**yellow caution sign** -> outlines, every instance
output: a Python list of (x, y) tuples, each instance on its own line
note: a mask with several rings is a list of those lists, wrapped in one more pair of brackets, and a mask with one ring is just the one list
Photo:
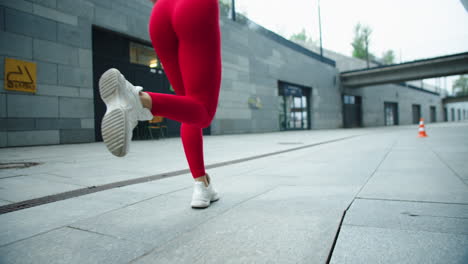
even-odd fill
[(30, 62), (14, 59), (9, 58), (5, 58), (5, 65), (4, 88), (7, 90), (27, 92), (36, 93), (37, 87), (37, 68), (36, 63)]

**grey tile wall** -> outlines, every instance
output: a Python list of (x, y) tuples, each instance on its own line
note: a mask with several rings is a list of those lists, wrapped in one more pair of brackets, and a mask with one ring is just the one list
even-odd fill
[(78, 25), (78, 21), (76, 16), (71, 15), (58, 11), (55, 9), (49, 8), (41, 5), (35, 4), (33, 4), (33, 12), (35, 15), (50, 19), (58, 22), (73, 25), (75, 26)]
[(6, 94), (0, 93), (0, 118), (6, 118), (7, 116), (7, 109)]
[(30, 37), (26, 37), (26, 36), (8, 32), (4, 31), (0, 31), (0, 55), (7, 56), (11, 56), (18, 57), (26, 59), (32, 59), (32, 47), (33, 39)]
[(58, 81), (58, 69), (57, 64), (38, 61), (37, 64), (37, 82), (41, 84), (49, 84), (56, 85)]
[(59, 0), (57, 3), (57, 9), (62, 12), (85, 18), (89, 20), (92, 20), (94, 16), (94, 4), (86, 1), (66, 0)]
[[(38, 4), (42, 5), (46, 7), (52, 8), (56, 8), (57, 6), (57, 0), (32, 0), (32, 2)], [(59, 2), (61, 2), (64, 0), (59, 0)]]
[(6, 147), (7, 145), (7, 132), (0, 132), (0, 147)]
[(39, 145), (46, 145), (59, 144), (59, 131), (49, 130), (51, 131), (28, 131), (12, 132), (8, 132), (7, 139), (7, 146), (16, 146)]
[(59, 117), (58, 104), (58, 97), (46, 96), (23, 95), (19, 94), (7, 94), (7, 112), (9, 118), (37, 118), (44, 117), (57, 118)]
[(4, 64), (5, 58), (4, 56), (0, 56), (0, 79), (3, 80), (4, 78)]
[(94, 101), (90, 99), (83, 98), (59, 97), (60, 117), (63, 118), (94, 118)]
[(75, 87), (70, 87), (58, 85), (51, 85), (39, 84), (37, 88), (37, 92), (36, 95), (40, 95), (57, 96), (78, 97), (79, 95), (79, 88)]
[(10, 7), (11, 8), (19, 10), (24, 12), (28, 12), (32, 13), (33, 7), (33, 3), (28, 2), (23, 0), (14, 0), (16, 1), (8, 0), (0, 0), (0, 6)]
[(34, 53), (34, 59), (37, 60), (54, 63), (68, 65), (73, 65), (78, 66), (78, 48), (73, 47), (66, 45), (54, 42), (41, 40), (37, 39), (34, 39), (33, 51)]
[(4, 31), (5, 29), (5, 9), (4, 7), (0, 7), (0, 30)]
[(12, 32), (40, 39), (55, 41), (57, 40), (57, 22), (41, 17), (28, 13), (16, 10), (7, 8), (5, 11), (5, 27), (6, 31)]
[(92, 84), (92, 73), (90, 69), (84, 68), (80, 68), (71, 66), (63, 65), (58, 65), (58, 84), (61, 85), (79, 87), (90, 87)]
[(92, 142), (95, 140), (95, 136), (94, 129), (77, 129), (73, 130), (60, 130), (60, 144), (81, 143)]

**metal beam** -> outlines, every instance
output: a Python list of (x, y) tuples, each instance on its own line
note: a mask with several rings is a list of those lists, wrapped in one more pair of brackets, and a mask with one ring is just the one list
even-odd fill
[(399, 64), (372, 68), (360, 70), (344, 72), (341, 73), (341, 81), (344, 86), (349, 87), (358, 87), (389, 83), (398, 83), (407, 81), (455, 75), (468, 73), (468, 52), (458, 54), (415, 61)]

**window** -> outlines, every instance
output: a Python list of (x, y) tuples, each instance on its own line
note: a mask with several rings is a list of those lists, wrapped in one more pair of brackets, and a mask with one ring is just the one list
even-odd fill
[(344, 104), (353, 104), (357, 103), (355, 101), (355, 96), (348, 95), (344, 95), (343, 101), (344, 99)]
[(155, 52), (152, 47), (151, 47), (133, 42), (130, 42), (130, 63), (137, 64), (139, 64), (147, 66), (151, 68), (162, 68), (162, 66)]

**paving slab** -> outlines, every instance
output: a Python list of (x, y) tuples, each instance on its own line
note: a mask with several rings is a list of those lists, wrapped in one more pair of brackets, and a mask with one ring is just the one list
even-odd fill
[(328, 188), (293, 186), (278, 186), (277, 188), (257, 196), (208, 221), (201, 224), (148, 254), (134, 261), (134, 263), (298, 263), (324, 263), (328, 256), (342, 214), (353, 196), (353, 191), (348, 188)]
[(420, 231), (390, 229), (370, 227), (350, 226), (344, 225), (341, 229), (330, 264), (340, 264), (344, 263), (351, 264), (371, 263), (392, 264), (396, 263), (403, 264), (425, 263), (426, 264), (438, 263), (451, 264), (464, 264), (468, 262), (468, 235), (461, 235)]
[(437, 203), (415, 202), (393, 201), (381, 200), (355, 199), (345, 217), (343, 223), (345, 225), (385, 228), (394, 229), (422, 231), (446, 233), (461, 234), (468, 235), (468, 204), (457, 204)]
[(194, 210), (190, 207), (190, 203), (192, 192), (191, 188), (178, 191), (143, 201), (114, 211), (81, 221), (72, 224), (71, 226), (82, 229), (143, 242), (157, 246), (164, 244), (181, 234), (190, 230), (211, 218), (226, 211), (240, 203), (264, 192), (274, 187), (274, 185), (267, 182), (257, 181), (251, 181), (247, 184), (242, 184), (242, 180), (233, 181), (229, 186), (221, 186), (217, 187), (223, 196), (219, 201), (210, 206), (209, 210)]
[(442, 162), (439, 159), (435, 154), (429, 151), (413, 150), (409, 150), (404, 151), (398, 150), (392, 150), (386, 158), (384, 163), (380, 166), (379, 170), (384, 171), (401, 171), (407, 169), (415, 170), (422, 169), (439, 169), (446, 168), (446, 165)]
[(111, 264), (126, 263), (139, 256), (144, 254), (150, 250), (152, 246), (142, 243), (98, 234), (66, 227), (58, 229), (4, 247), (0, 247), (0, 263), (20, 263), (24, 264), (49, 263), (65, 263), (70, 264), (75, 263), (79, 264), (88, 263), (102, 264), (107, 263)]
[[(59, 176), (54, 183), (35, 181), (29, 183), (29, 178), (22, 178), (26, 181), (23, 186), (16, 185), (15, 190), (21, 195), (15, 198), (22, 200), (55, 194), (70, 190), (62, 187), (69, 185), (76, 185), (75, 190), (85, 186), (96, 186), (126, 180), (187, 169), (188, 166), (179, 137), (160, 140), (132, 141), (130, 154), (123, 158), (118, 158), (110, 155), (102, 142), (96, 143), (10, 148), (0, 148), (0, 161), (5, 162), (37, 162), (42, 163), (37, 166), (21, 169), (0, 170), (0, 185), (2, 185), (2, 178), (10, 178), (14, 176), (48, 175)], [(205, 160), (207, 165), (266, 154), (333, 140), (362, 135), (373, 130), (323, 130), (319, 131), (296, 131), (275, 133), (213, 136), (204, 137), (205, 153)], [(37, 190), (43, 190), (37, 195), (26, 195), (33, 194), (27, 187), (32, 185), (37, 186)], [(299, 145), (286, 144), (299, 141)], [(6, 196), (1, 198), (8, 200)]]
[(468, 188), (449, 168), (426, 168), (424, 169), (420, 168), (418, 169), (411, 169), (388, 171), (377, 171), (359, 194), (358, 197), (363, 198), (391, 199), (398, 200), (423, 201), (429, 201), (451, 203), (468, 203)]
[(45, 174), (37, 174), (39, 175), (20, 176), (0, 179), (0, 184), (5, 188), (0, 190), (0, 198), (6, 200), (18, 202), (49, 195), (56, 192), (65, 192), (81, 188), (84, 187), (76, 184), (65, 183), (59, 182), (60, 178), (58, 177)]
[(146, 183), (118, 188), (65, 200), (47, 204), (40, 206), (0, 215), (0, 246), (31, 237), (75, 222), (128, 206), (129, 205), (139, 202), (191, 186), (191, 182), (187, 181), (181, 181), (180, 178), (158, 180), (157, 184), (153, 183)]
[[(445, 127), (441, 124), (432, 131), (430, 137), (425, 139), (416, 138), (417, 128), (396, 127), (376, 129), (304, 131), (297, 132), (218, 136), (207, 137), (205, 143), (207, 164), (234, 160), (355, 135), (362, 136), (207, 170), (223, 198), (205, 210), (194, 210), (189, 207), (193, 182), (189, 174), (112, 189), (0, 215), (0, 250), (9, 251), (8, 256), (20, 263), (35, 259), (48, 263), (73, 257), (84, 262), (82, 255), (88, 255), (104, 264), (108, 257), (114, 264), (134, 261), (138, 263), (201, 263), (205, 262), (236, 263), (324, 263), (330, 250), (343, 212), (354, 199), (354, 203), (348, 212), (339, 241), (335, 249), (338, 256), (334, 263), (343, 263), (339, 257), (344, 255), (347, 259), (356, 263), (371, 263), (366, 258), (384, 263), (406, 263), (382, 251), (389, 247), (389, 253), (407, 255), (406, 243), (418, 255), (430, 250), (435, 261), (444, 258), (449, 246), (458, 252), (445, 259), (455, 262), (467, 256), (461, 248), (466, 248), (466, 187), (457, 171), (464, 169), (460, 154), (466, 153), (466, 143), (456, 142), (464, 139), (468, 126)], [(102, 143), (7, 149), (0, 149), (0, 161), (40, 161), (42, 165), (20, 170), (0, 170), (0, 177), (31, 179), (41, 179), (47, 184), (75, 184), (77, 188), (158, 174), (188, 168), (179, 139), (167, 139), (151, 142), (133, 142), (131, 154), (121, 160), (108, 154)], [(67, 236), (95, 246), (93, 248), (64, 241)], [(413, 256), (412, 261), (427, 261), (426, 256)], [(379, 199), (380, 202), (366, 204), (368, 199)], [(409, 200), (406, 202), (388, 201), (384, 199)], [(371, 252), (381, 255), (376, 260)], [(0, 192), (5, 189), (0, 180)], [(361, 188), (359, 196), (366, 199), (355, 199)], [(62, 190), (56, 187), (50, 193)], [(411, 203), (410, 200), (429, 203)], [(121, 248), (122, 253), (113, 253)]]

